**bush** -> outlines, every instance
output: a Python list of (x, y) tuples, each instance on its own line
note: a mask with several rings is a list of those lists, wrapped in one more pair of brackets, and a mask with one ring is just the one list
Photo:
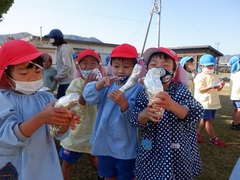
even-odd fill
[(227, 67), (223, 67), (219, 68), (219, 71), (217, 72), (222, 73), (230, 73), (230, 69)]

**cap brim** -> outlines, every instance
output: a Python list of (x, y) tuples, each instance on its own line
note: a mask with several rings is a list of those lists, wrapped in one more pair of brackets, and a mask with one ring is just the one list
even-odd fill
[(240, 66), (239, 62), (236, 63), (231, 66), (231, 73), (235, 73), (235, 72), (239, 71), (240, 67)]
[(101, 60), (100, 57), (98, 57), (92, 54), (85, 54), (85, 55), (80, 57), (80, 58), (77, 59), (78, 62), (84, 58), (84, 57), (89, 56), (96, 58), (96, 60), (100, 63)]
[(144, 58), (145, 62), (148, 62), (149, 59), (152, 54), (161, 52), (163, 52), (159, 50), (161, 49), (155, 48), (150, 48), (146, 50), (143, 54), (143, 60)]
[(52, 38), (53, 36), (49, 34), (50, 35), (45, 35), (44, 38)]
[(33, 60), (39, 57), (42, 57), (43, 61), (44, 61), (48, 60), (49, 56), (47, 53), (42, 53), (38, 52), (40, 53), (35, 53), (19, 58), (18, 60), (11, 64), (9, 65), (15, 65), (26, 62)]
[[(26, 62), (33, 60), (39, 57), (42, 57), (43, 61), (44, 61), (48, 60), (49, 56), (47, 53), (43, 53), (37, 52), (39, 53), (33, 53), (29, 55), (25, 56), (22, 57), (17, 59), (16, 61), (16, 59), (12, 62), (10, 62), (8, 66), (11, 65), (16, 65)], [(0, 78), (1, 78), (4, 71), (4, 69), (0, 69)]]
[(207, 66), (215, 66), (215, 63), (208, 63), (204, 64), (202, 64), (200, 65)]

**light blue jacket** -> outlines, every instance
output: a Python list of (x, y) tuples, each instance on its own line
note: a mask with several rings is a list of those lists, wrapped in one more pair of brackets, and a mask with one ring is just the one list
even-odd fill
[[(49, 131), (49, 127), (46, 125), (41, 126), (39, 129), (28, 138), (21, 133), (19, 129), (19, 123), (27, 120), (43, 109), (48, 103), (55, 99), (52, 93), (40, 91), (32, 95), (17, 94), (11, 91), (1, 90), (0, 93), (0, 158), (0, 170), (9, 162), (16, 168), (18, 175), (18, 180), (59, 180), (63, 179), (63, 177), (57, 152), (54, 140), (50, 135)], [(64, 138), (67, 134), (67, 133), (62, 136), (57, 136), (58, 140)]]
[(119, 89), (121, 87), (115, 83), (110, 86), (99, 91), (96, 90), (95, 86), (96, 82), (91, 82), (86, 85), (83, 92), (83, 95), (88, 104), (98, 104), (98, 112), (95, 124), (95, 127), (93, 135), (91, 139), (92, 147), (91, 154), (93, 155), (110, 156), (119, 159), (132, 159), (136, 158), (137, 150), (137, 128), (130, 125), (129, 117), (134, 107), (135, 103), (135, 99), (138, 93), (143, 87), (141, 84), (137, 83), (129, 90), (124, 93), (125, 96), (128, 101), (129, 105), (129, 109), (123, 113), (122, 113), (120, 108), (115, 102), (108, 98), (108, 93), (115, 89)]

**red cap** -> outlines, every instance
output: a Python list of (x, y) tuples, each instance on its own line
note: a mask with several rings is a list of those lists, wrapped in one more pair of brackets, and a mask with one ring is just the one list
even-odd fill
[(177, 54), (172, 50), (164, 47), (157, 48), (153, 47), (152, 48), (148, 48), (143, 54), (143, 58), (145, 62), (145, 63), (147, 66), (149, 62), (149, 58), (150, 58), (152, 54), (157, 53), (162, 53), (166, 54), (172, 58), (177, 62), (178, 62), (178, 58)]
[(94, 51), (91, 49), (87, 49), (82, 51), (78, 54), (78, 58), (77, 59), (79, 63), (83, 58), (87, 56), (91, 56), (95, 58), (96, 58), (96, 59), (100, 64), (101, 60), (99, 54)]
[(47, 53), (40, 53), (36, 47), (28, 42), (21, 40), (11, 40), (13, 41), (6, 42), (0, 49), (0, 79), (6, 67), (10, 65), (16, 65), (33, 60), (41, 56), (44, 59), (42, 60), (47, 60), (49, 57)]
[(123, 58), (136, 58), (136, 59), (138, 58), (138, 54), (136, 48), (133, 46), (129, 44), (126, 44), (126, 43), (115, 47), (112, 51), (110, 55), (110, 58), (120, 57)]
[(177, 62), (178, 62), (178, 57), (176, 53), (177, 52), (175, 52), (172, 50), (164, 47), (160, 47), (159, 50), (164, 53), (171, 57)]

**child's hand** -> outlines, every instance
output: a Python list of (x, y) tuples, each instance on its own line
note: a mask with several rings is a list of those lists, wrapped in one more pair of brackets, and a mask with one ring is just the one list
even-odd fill
[(225, 84), (225, 83), (226, 82), (222, 81), (221, 80), (220, 85), (217, 89), (219, 91), (221, 91)]
[(91, 71), (87, 76), (85, 79), (85, 84), (89, 83), (87, 82), (97, 81), (97, 74)]
[(221, 81), (221, 87), (224, 87), (225, 83), (224, 81)]
[(138, 82), (143, 85), (144, 78), (140, 78), (139, 77)]
[(125, 97), (123, 92), (122, 92), (118, 89), (116, 89), (114, 90), (108, 94), (108, 97), (121, 107), (122, 112), (125, 112), (129, 107), (128, 102)]
[(74, 130), (76, 128), (76, 124), (80, 124), (81, 123), (80, 118), (81, 117), (77, 116), (75, 111), (70, 111), (72, 112), (68, 112), (71, 114), (71, 118), (67, 119), (69, 120), (67, 123), (67, 124), (70, 128), (70, 129)]
[(114, 82), (116, 82), (122, 79), (122, 77), (114, 76), (107, 76), (99, 80), (96, 84), (96, 89), (99, 90), (100, 90), (104, 87), (108, 87)]
[(149, 120), (151, 120), (153, 122), (159, 122), (163, 115), (164, 114), (160, 113), (159, 109), (155, 108), (152, 103), (149, 103), (147, 108), (142, 111), (138, 116), (138, 120), (142, 123), (144, 124), (145, 123)]
[(49, 124), (58, 125), (60, 126), (73, 125), (73, 121), (79, 122), (79, 118), (80, 117), (76, 116), (75, 112), (71, 112), (66, 109), (67, 108), (61, 107), (57, 107), (59, 108), (53, 107), (53, 106), (56, 101), (54, 101), (50, 103), (38, 114), (42, 117), (40, 118), (43, 119), (44, 123)]
[(152, 101), (154, 108), (158, 108), (158, 109), (162, 108), (170, 111), (174, 108), (175, 108), (174, 106), (174, 102), (167, 92), (163, 91), (159, 93), (155, 96), (156, 98)]

